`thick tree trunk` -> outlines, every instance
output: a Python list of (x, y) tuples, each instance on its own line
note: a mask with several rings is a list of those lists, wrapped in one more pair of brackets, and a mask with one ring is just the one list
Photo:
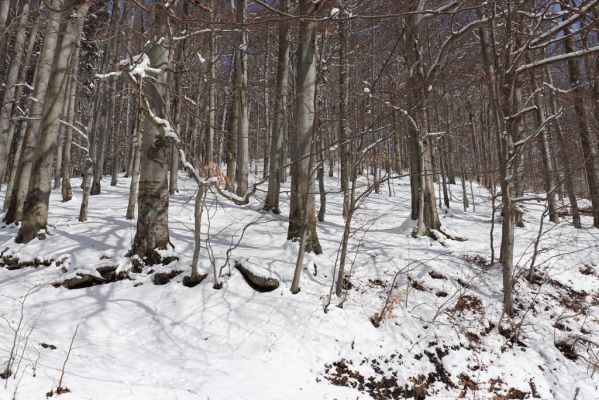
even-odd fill
[[(410, 112), (417, 123), (418, 127), (408, 123), (409, 130), (410, 152), (410, 178), (412, 201), (412, 219), (418, 219), (417, 235), (428, 235), (430, 231), (439, 229), (441, 225), (437, 212), (434, 185), (434, 171), (431, 144), (425, 127), (428, 127), (426, 90), (428, 85), (425, 81), (424, 71), (420, 54), (420, 47), (422, 40), (422, 28), (419, 17), (415, 14), (409, 17), (407, 27), (404, 33), (405, 58), (410, 72), (408, 78), (408, 87), (415, 88), (408, 103)], [(420, 10), (425, 5), (422, 0), (413, 5), (413, 10)]]
[[(292, 158), (290, 211), (288, 233), (288, 240), (299, 240), (304, 233), (306, 236), (305, 251), (320, 254), (322, 251), (316, 231), (316, 224), (314, 198), (314, 175), (311, 169), (314, 145), (315, 94), (316, 86), (315, 34), (314, 23), (306, 20), (300, 22), (299, 41), (297, 56), (296, 93), (295, 104), (295, 123), (292, 141), (293, 145)], [(309, 7), (310, 0), (300, 0), (300, 14), (305, 14)]]
[(48, 87), (48, 93), (47, 98), (54, 101), (45, 104), (42, 120), (41, 135), (36, 146), (31, 179), (28, 192), (23, 211), (23, 221), (16, 240), (20, 243), (26, 243), (35, 238), (39, 231), (47, 226), (49, 199), (51, 188), (51, 181), (52, 165), (60, 121), (59, 119), (63, 101), (70, 54), (74, 52), (74, 48), (81, 33), (82, 26), (90, 4), (89, 0), (68, 0), (66, 4), (72, 10), (69, 14), (64, 13), (62, 17), (64, 23), (60, 43), (58, 47), (51, 78)]
[[(145, 104), (140, 105), (144, 112), (142, 145), (140, 163), (140, 174), (138, 202), (138, 216), (137, 229), (133, 244), (132, 253), (141, 257), (152, 263), (158, 262), (161, 258), (156, 254), (156, 249), (165, 249), (169, 243), (168, 214), (169, 199), (168, 186), (168, 163), (171, 140), (162, 133), (150, 113), (161, 118), (165, 118), (167, 106), (164, 102), (167, 83), (167, 74), (163, 72), (156, 77), (157, 83), (147, 84), (143, 88), (149, 109), (148, 111)], [(165, 37), (168, 33), (168, 19), (164, 0), (154, 2), (155, 19), (154, 23), (158, 31), (155, 35), (155, 41), (148, 53), (151, 68), (166, 70), (169, 62), (169, 48), (158, 38)]]
[[(0, 36), (4, 36), (11, 2), (10, 0), (2, 0), (0, 3)], [(6, 54), (7, 44), (8, 40), (4, 37), (0, 42), (0, 54)], [(4, 71), (5, 63), (1, 61), (0, 66), (0, 82), (4, 82), (4, 76), (5, 78)], [(2, 93), (1, 89), (0, 93)]]

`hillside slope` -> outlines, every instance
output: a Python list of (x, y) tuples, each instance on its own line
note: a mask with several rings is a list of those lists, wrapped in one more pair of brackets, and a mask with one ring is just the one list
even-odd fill
[[(281, 217), (261, 212), (262, 191), (243, 208), (209, 194), (203, 228), (210, 245), (201, 249), (202, 268), (209, 278), (192, 289), (180, 283), (188, 273), (193, 247), (193, 182), (180, 176), (180, 192), (172, 197), (170, 211), (172, 250), (165, 254), (179, 258), (169, 264), (129, 273), (129, 279), (70, 290), (59, 285), (79, 275), (97, 276), (96, 282), (130, 268), (133, 261), (126, 256), (135, 232), (135, 222), (124, 220), (130, 180), (122, 178), (117, 187), (104, 186), (102, 194), (91, 198), (88, 223), (77, 222), (81, 193), (79, 180), (72, 180), (75, 196), (69, 203), (60, 203), (58, 191), (52, 194), (50, 223), (53, 227), (47, 238), (18, 246), (13, 239), (19, 227), (9, 226), (0, 228), (0, 249), (4, 266), (0, 266), (0, 359), (3, 367), (15, 347), (14, 375), (2, 383), (0, 398), (39, 399), (56, 388), (74, 332), (79, 325), (61, 383), (71, 391), (60, 395), (60, 399), (383, 399), (420, 398), (515, 399), (526, 398), (591, 400), (599, 398), (598, 359), (599, 345), (599, 231), (590, 228), (591, 219), (583, 218), (584, 229), (576, 230), (566, 221), (554, 226), (546, 221), (536, 262), (540, 272), (533, 284), (524, 279), (538, 232), (543, 203), (526, 203), (526, 227), (517, 229), (515, 259), (518, 266), (515, 294), (517, 313), (511, 323), (501, 322), (501, 273), (499, 265), (490, 266), (489, 231), (492, 223), (489, 193), (474, 184), (476, 211), (461, 212), (461, 185), (452, 186), (453, 209), (440, 211), (443, 225), (467, 241), (411, 237), (413, 223), (409, 218), (409, 182), (405, 179), (392, 181), (392, 197), (384, 185), (380, 194), (371, 194), (357, 214), (350, 244), (351, 280), (341, 308), (336, 297), (324, 313), (343, 227), (337, 181), (329, 180), (326, 222), (317, 225), (324, 255), (306, 255), (299, 295), (289, 293), (298, 244), (286, 242), (286, 203)], [(262, 294), (251, 288), (233, 266), (235, 262), (280, 280), (279, 289)], [(153, 284), (156, 273), (184, 271), (162, 286)], [(223, 289), (214, 289), (211, 259), (222, 274)], [(372, 322), (385, 306), (385, 315), (377, 329)], [(500, 225), (495, 225), (495, 247), (498, 255)]]

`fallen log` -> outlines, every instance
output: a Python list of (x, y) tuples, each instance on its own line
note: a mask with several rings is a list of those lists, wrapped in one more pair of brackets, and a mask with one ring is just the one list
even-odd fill
[(259, 292), (269, 292), (274, 290), (279, 287), (279, 282), (276, 278), (268, 277), (261, 276), (251, 271), (240, 263), (237, 260), (234, 265), (237, 270), (241, 273), (247, 283), (255, 290)]

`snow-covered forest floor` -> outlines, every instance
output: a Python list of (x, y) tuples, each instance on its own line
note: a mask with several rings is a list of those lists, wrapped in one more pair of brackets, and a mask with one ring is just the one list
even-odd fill
[[(104, 182), (102, 194), (91, 198), (88, 223), (77, 222), (81, 196), (80, 180), (73, 179), (74, 199), (61, 204), (59, 191), (52, 193), (49, 223), (53, 226), (46, 239), (19, 246), (14, 241), (18, 227), (10, 226), (0, 228), (0, 365), (3, 369), (13, 348), (13, 376), (0, 382), (0, 399), (41, 399), (56, 388), (77, 326), (77, 331), (64, 371), (61, 399), (397, 399), (414, 397), (432, 399), (520, 399), (525, 398), (594, 400), (599, 398), (599, 371), (594, 371), (599, 348), (599, 231), (592, 229), (590, 217), (583, 217), (583, 229), (577, 231), (566, 220), (556, 226), (546, 221), (536, 262), (540, 274), (532, 285), (524, 277), (533, 255), (543, 203), (526, 203), (525, 228), (516, 228), (516, 314), (511, 323), (500, 324), (502, 290), (500, 266), (490, 266), (491, 201), (487, 191), (474, 184), (476, 211), (462, 212), (461, 185), (452, 185), (452, 210), (440, 211), (443, 225), (467, 241), (412, 238), (413, 223), (409, 217), (410, 194), (408, 178), (392, 181), (392, 197), (384, 184), (380, 194), (371, 194), (356, 215), (350, 245), (351, 280), (341, 308), (335, 296), (326, 314), (323, 310), (329, 291), (343, 226), (337, 180), (327, 180), (327, 222), (317, 224), (324, 255), (306, 255), (299, 294), (293, 296), (289, 290), (299, 244), (286, 241), (287, 192), (283, 192), (283, 214), (277, 217), (260, 210), (265, 192), (259, 190), (248, 206), (239, 207), (209, 193), (203, 224), (203, 245), (200, 265), (209, 278), (193, 289), (181, 285), (182, 277), (189, 274), (193, 245), (193, 207), (194, 183), (180, 175), (180, 192), (172, 197), (169, 209), (173, 263), (129, 273), (129, 279), (69, 291), (59, 284), (80, 274), (99, 274), (96, 269), (119, 272), (132, 267), (127, 254), (135, 232), (135, 222), (124, 219), (130, 181), (122, 177), (115, 188)], [(251, 288), (233, 266), (235, 262), (280, 279), (280, 288), (262, 294)], [(184, 271), (164, 285), (154, 285), (154, 274), (176, 270)], [(223, 289), (214, 290), (211, 259), (222, 274)], [(385, 317), (378, 328), (372, 324), (388, 299)], [(500, 241), (500, 223), (495, 225), (496, 255)]]

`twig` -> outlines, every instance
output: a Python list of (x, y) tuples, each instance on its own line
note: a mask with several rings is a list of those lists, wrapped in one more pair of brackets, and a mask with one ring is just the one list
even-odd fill
[(67, 387), (62, 387), (62, 383), (64, 376), (65, 368), (70, 356), (72, 349), (78, 330), (80, 323), (80, 321), (76, 326), (75, 330), (70, 343), (68, 351), (61, 370), (61, 374), (59, 380), (56, 391), (57, 394), (66, 393), (70, 391)]

